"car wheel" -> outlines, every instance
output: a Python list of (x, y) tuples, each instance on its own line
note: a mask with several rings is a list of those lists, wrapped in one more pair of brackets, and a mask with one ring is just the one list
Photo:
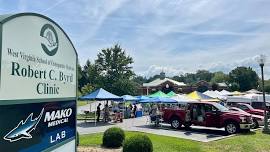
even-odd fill
[(253, 126), (252, 124), (253, 127), (251, 128), (255, 129), (259, 127), (259, 125), (258, 121), (254, 119), (253, 122)]
[(175, 129), (179, 129), (182, 125), (180, 120), (177, 118), (173, 118), (171, 121), (171, 127)]
[(237, 123), (233, 122), (228, 122), (227, 124), (226, 122), (225, 129), (226, 133), (229, 134), (234, 134), (238, 132), (239, 130), (239, 125)]

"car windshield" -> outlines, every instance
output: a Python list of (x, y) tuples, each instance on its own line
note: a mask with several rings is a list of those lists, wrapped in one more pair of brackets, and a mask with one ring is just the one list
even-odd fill
[(251, 105), (247, 104), (244, 105), (248, 107), (248, 109), (253, 110), (254, 109)]
[(213, 103), (213, 104), (216, 108), (222, 112), (224, 112), (229, 111), (229, 109), (225, 107), (220, 104), (217, 103)]
[(246, 112), (239, 108), (234, 107), (229, 110), (241, 112), (243, 113), (247, 113)]

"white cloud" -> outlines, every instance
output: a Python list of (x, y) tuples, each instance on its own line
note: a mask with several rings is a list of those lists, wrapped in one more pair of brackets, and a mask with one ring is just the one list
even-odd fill
[(165, 66), (151, 65), (147, 70), (141, 73), (137, 73), (140, 75), (146, 76), (147, 77), (151, 77), (151, 76), (160, 74), (162, 71), (166, 73), (167, 74), (165, 75), (170, 77), (179, 75), (184, 74), (184, 73), (185, 72), (180, 69), (175, 68), (173, 67)]

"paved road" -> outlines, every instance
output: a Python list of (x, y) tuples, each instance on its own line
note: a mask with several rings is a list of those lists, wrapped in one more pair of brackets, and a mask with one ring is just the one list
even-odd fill
[(189, 130), (179, 129), (181, 130), (175, 130), (171, 129), (169, 125), (165, 124), (158, 128), (156, 128), (152, 125), (149, 122), (148, 117), (140, 117), (142, 118), (126, 119), (122, 122), (124, 123), (116, 123), (118, 124), (110, 123), (102, 123), (104, 122), (97, 123), (97, 126), (95, 126), (95, 123), (91, 122), (78, 121), (77, 128), (80, 134), (87, 134), (103, 132), (107, 129), (113, 126), (117, 126), (120, 127), (125, 130), (130, 131), (136, 131), (150, 133), (159, 135), (163, 135), (180, 138), (188, 139), (197, 141), (206, 142), (217, 140), (225, 138), (230, 137), (225, 135), (224, 129), (209, 128), (194, 126)]

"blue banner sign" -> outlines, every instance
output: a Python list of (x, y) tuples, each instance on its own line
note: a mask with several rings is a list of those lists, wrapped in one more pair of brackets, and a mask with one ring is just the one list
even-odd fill
[(70, 140), (75, 139), (76, 133), (76, 126), (75, 122), (76, 116), (76, 101), (60, 101), (56, 102), (47, 102), (26, 104), (4, 105), (0, 106), (0, 126), (1, 130), (0, 135), (0, 143), (1, 151), (6, 149), (10, 152), (20, 152), (41, 151), (47, 149), (60, 143), (66, 141)]

